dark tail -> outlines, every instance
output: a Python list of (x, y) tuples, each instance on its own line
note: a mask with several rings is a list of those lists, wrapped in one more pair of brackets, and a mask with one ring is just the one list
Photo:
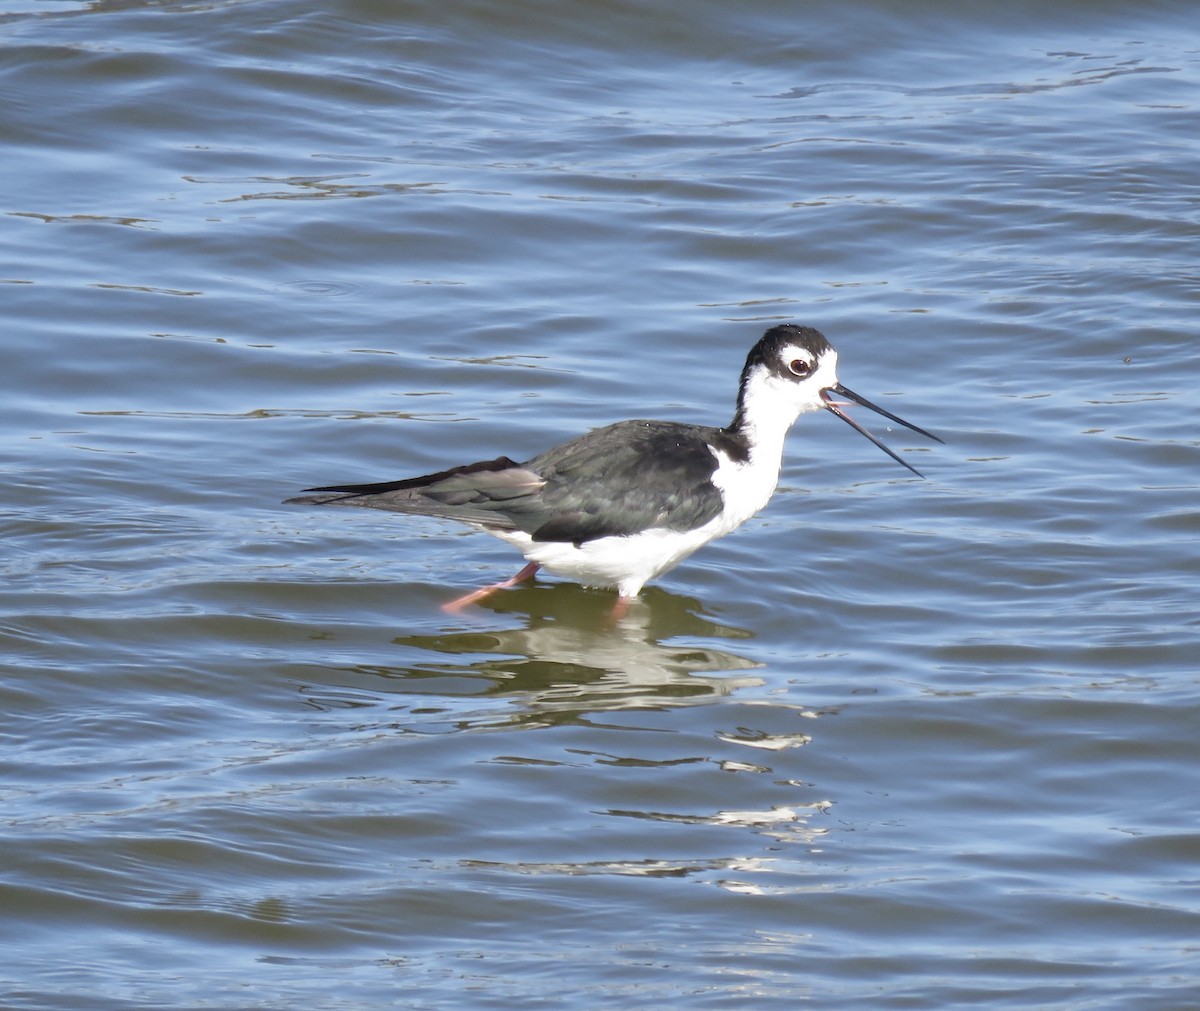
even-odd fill
[(306, 494), (284, 500), (283, 504), (310, 505), (340, 504), (353, 505), (373, 505), (386, 508), (379, 499), (369, 504), (361, 500), (379, 496), (390, 496), (392, 508), (397, 508), (397, 500), (404, 500), (404, 492), (419, 492), (443, 481), (475, 474), (519, 469), (520, 465), (506, 456), (501, 456), (491, 460), (470, 464), (422, 476), (394, 481), (361, 484), (326, 486), (305, 489)]

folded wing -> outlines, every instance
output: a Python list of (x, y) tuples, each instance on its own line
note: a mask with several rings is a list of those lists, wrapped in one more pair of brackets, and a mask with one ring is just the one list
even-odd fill
[(627, 421), (599, 429), (520, 464), (504, 456), (419, 477), (396, 481), (309, 489), (310, 494), (287, 500), (289, 504), (344, 505), (443, 517), (497, 532), (525, 531), (536, 541), (560, 541), (581, 544), (601, 537), (632, 534), (653, 528), (684, 530), (704, 525), (720, 513), (723, 503), (712, 477), (718, 462), (709, 446), (720, 438), (719, 430), (652, 421)]

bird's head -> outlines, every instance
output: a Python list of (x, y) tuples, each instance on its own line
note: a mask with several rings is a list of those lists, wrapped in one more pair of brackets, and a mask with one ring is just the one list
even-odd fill
[(800, 414), (824, 408), (849, 424), (895, 460), (919, 476), (920, 472), (843, 411), (852, 404), (834, 398), (841, 397), (867, 408), (890, 420), (938, 442), (942, 440), (921, 428), (874, 404), (842, 385), (837, 378), (838, 354), (822, 333), (811, 327), (788, 323), (770, 328), (751, 350), (742, 373), (739, 391), (737, 414), (731, 427), (746, 432), (751, 438), (765, 429), (786, 430)]

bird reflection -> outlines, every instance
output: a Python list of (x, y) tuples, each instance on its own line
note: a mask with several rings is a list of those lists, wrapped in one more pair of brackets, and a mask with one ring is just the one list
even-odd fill
[[(750, 639), (750, 632), (720, 623), (703, 614), (699, 600), (652, 587), (621, 616), (613, 618), (611, 595), (570, 584), (549, 584), (520, 588), (488, 601), (488, 624), (511, 623), (509, 628), (479, 628), (479, 618), (440, 633), (399, 635), (391, 641), (408, 654), (406, 665), (355, 664), (344, 672), (404, 682), (405, 693), (461, 700), (447, 711), (425, 713), (416, 722), (449, 730), (477, 726), (518, 725), (571, 722), (585, 714), (630, 708), (693, 705), (762, 684), (761, 678), (738, 673), (763, 667), (762, 663), (712, 644), (712, 640)], [(469, 701), (505, 695), (523, 696), (521, 709), (470, 706)], [(306, 694), (312, 705), (348, 705), (350, 700), (313, 686)]]
[(540, 713), (609, 710), (648, 705), (679, 704), (720, 696), (763, 683), (759, 677), (707, 675), (751, 670), (764, 665), (731, 651), (691, 642), (672, 641), (680, 637), (749, 639), (749, 631), (720, 624), (700, 614), (700, 602), (653, 587), (614, 621), (609, 595), (568, 583), (517, 589), (490, 602), (492, 615), (521, 615), (520, 626), (486, 631), (455, 630), (433, 635), (405, 635), (393, 640), (399, 645), (441, 655), (440, 663), (395, 672), (407, 679), (453, 675), (487, 679), (491, 685), (479, 695), (518, 694), (534, 696)]
[[(702, 831), (741, 829), (781, 845), (813, 845), (828, 829), (812, 821), (832, 806), (803, 775), (802, 753), (810, 741), (811, 719), (824, 715), (795, 701), (754, 692), (767, 682), (754, 672), (765, 665), (728, 647), (752, 635), (704, 613), (698, 600), (651, 587), (614, 620), (609, 594), (562, 583), (514, 588), (442, 631), (396, 635), (386, 643), (397, 662), (325, 668), (324, 684), (306, 686), (305, 695), (314, 708), (363, 707), (344, 727), (372, 747), (439, 738), (433, 753), (458, 771), (437, 774), (426, 764), (411, 782), (422, 791), (435, 774), (438, 786), (486, 804), (498, 782), (527, 784), (532, 769), (545, 794), (603, 838), (606, 829), (597, 820), (639, 821), (648, 827), (617, 830), (636, 835), (662, 824)], [(527, 860), (520, 848), (469, 865), (522, 874), (710, 875), (730, 889), (768, 888), (749, 867), (740, 841), (735, 852), (707, 861), (687, 856), (647, 860), (640, 851), (626, 859), (572, 846), (544, 860)], [(471, 772), (480, 762), (489, 767), (482, 779)], [(622, 786), (633, 781), (640, 789), (627, 794)], [(523, 731), (552, 729), (555, 733), (527, 735)]]

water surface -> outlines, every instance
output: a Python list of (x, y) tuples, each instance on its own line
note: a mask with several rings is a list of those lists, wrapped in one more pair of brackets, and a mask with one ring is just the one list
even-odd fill
[[(1200, 1003), (1197, 975), (1198, 484), (1196, 310), (1198, 38), (1190, 5), (708, 4), (680, 13), (647, 3), (335, 3), (314, 11), (268, 0), (228, 4), (25, 3), (0, 6), (4, 397), (0, 404), (4, 510), (0, 794), (0, 1003), (13, 1008), (713, 1007), (1186, 1009)], [(945, 448), (877, 426), (928, 478), (919, 481), (827, 415), (800, 419), (775, 501), (760, 517), (657, 582), (615, 627), (609, 594), (548, 577), (452, 618), (438, 604), (522, 564), (506, 545), (433, 520), (280, 506), (310, 484), (394, 478), (505, 453), (519, 460), (591, 427), (636, 415), (726, 423), (745, 350), (779, 319), (818, 325), (840, 349), (845, 384), (947, 439)]]

